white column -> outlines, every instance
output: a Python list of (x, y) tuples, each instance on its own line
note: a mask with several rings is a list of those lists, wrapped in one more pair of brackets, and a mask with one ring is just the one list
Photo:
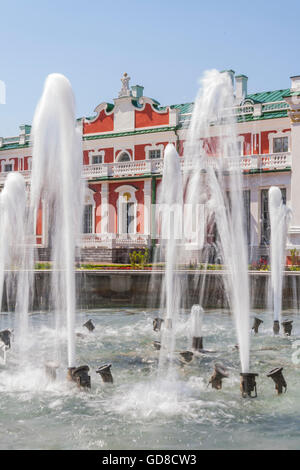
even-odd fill
[(144, 181), (144, 234), (150, 236), (151, 224), (151, 180), (150, 178)]
[(250, 257), (252, 261), (255, 257), (257, 250), (258, 245), (259, 247), (260, 241), (259, 237), (260, 235), (260, 190), (257, 186), (250, 183), (249, 188), (250, 186)]
[(101, 186), (101, 233), (108, 233), (109, 231), (109, 184), (107, 183), (102, 183)]

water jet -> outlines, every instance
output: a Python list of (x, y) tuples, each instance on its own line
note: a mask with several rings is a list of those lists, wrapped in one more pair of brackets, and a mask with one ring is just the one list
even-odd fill
[(50, 379), (54, 381), (55, 379), (56, 381), (56, 370), (58, 369), (59, 365), (56, 363), (52, 361), (49, 361), (45, 363), (45, 368), (46, 376)]
[(113, 383), (113, 378), (111, 372), (111, 364), (105, 364), (101, 366), (96, 370), (96, 373), (100, 374), (103, 381), (103, 382), (108, 383)]
[(283, 376), (282, 372), (283, 368), (282, 367), (280, 368), (276, 368), (270, 371), (266, 376), (272, 378), (275, 383), (275, 389), (277, 393), (278, 394), (282, 394), (283, 390), (284, 387), (286, 393), (287, 389), (287, 384)]
[(278, 335), (280, 331), (280, 325), (278, 320), (274, 320), (273, 325), (273, 329), (274, 335)]
[[(240, 373), (241, 380), (240, 387), (241, 392), (243, 397), (244, 398), (248, 397), (253, 398), (257, 397), (257, 393), (256, 382), (255, 378), (259, 375), (255, 373)], [(254, 395), (252, 395), (252, 392), (254, 392)]]

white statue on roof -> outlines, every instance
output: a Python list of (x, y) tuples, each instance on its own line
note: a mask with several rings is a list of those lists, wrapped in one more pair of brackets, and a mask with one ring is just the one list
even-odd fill
[(119, 93), (119, 98), (122, 97), (127, 96), (131, 96), (131, 91), (129, 87), (129, 84), (130, 78), (126, 72), (123, 75), (122, 79), (121, 77), (122, 87)]

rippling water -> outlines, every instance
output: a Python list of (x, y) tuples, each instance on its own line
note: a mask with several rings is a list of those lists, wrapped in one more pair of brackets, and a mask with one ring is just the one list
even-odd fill
[[(239, 388), (240, 357), (234, 347), (236, 340), (232, 317), (225, 310), (205, 312), (203, 323), (204, 348), (217, 352), (201, 355), (185, 366), (176, 358), (173, 378), (159, 377), (157, 371), (158, 352), (152, 347), (152, 342), (159, 339), (159, 334), (153, 331), (152, 322), (157, 312), (138, 309), (79, 311), (76, 318), (77, 332), (83, 334), (84, 338), (77, 338), (77, 364), (89, 364), (92, 383), (91, 392), (79, 391), (74, 384), (66, 381), (67, 360), (66, 345), (67, 332), (62, 329), (57, 340), (62, 346), (62, 359), (56, 382), (50, 382), (44, 374), (44, 361), (50, 359), (56, 334), (52, 328), (53, 318), (51, 313), (34, 314), (30, 318), (32, 337), (26, 361), (18, 356), (17, 344), (13, 343), (5, 365), (0, 365), (0, 416), (2, 429), (0, 449), (227, 449), (231, 448), (270, 449), (300, 449), (300, 366), (292, 362), (293, 345), (300, 335), (300, 320), (294, 312), (283, 312), (294, 321), (293, 337), (272, 337), (272, 313), (258, 312), (264, 321), (260, 328), (260, 335), (251, 337), (251, 371), (259, 373), (257, 381), (258, 399), (241, 399)], [(222, 391), (215, 391), (207, 385), (212, 374), (215, 362), (223, 362), (231, 376), (224, 380)], [(288, 388), (287, 394), (276, 396), (273, 381), (265, 376), (271, 369), (283, 365)], [(178, 328), (177, 350), (187, 349), (189, 344), (190, 314), (182, 312)], [(99, 375), (94, 372), (104, 362), (111, 362), (114, 384), (103, 384)], [(1, 315), (1, 328), (13, 326), (13, 318), (9, 315)], [(81, 326), (90, 317), (97, 328), (91, 333)]]

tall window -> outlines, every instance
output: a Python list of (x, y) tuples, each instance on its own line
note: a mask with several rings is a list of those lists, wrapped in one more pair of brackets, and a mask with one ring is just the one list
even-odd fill
[(13, 171), (13, 165), (11, 164), (5, 164), (4, 166), (4, 170), (5, 172), (9, 172)]
[(89, 204), (84, 206), (83, 223), (83, 233), (93, 233), (93, 206)]
[(278, 137), (273, 139), (273, 153), (289, 152), (288, 151), (288, 138), (287, 136), (285, 137)]
[[(268, 189), (263, 189), (261, 192), (261, 245), (269, 245), (270, 241), (270, 220), (269, 216), (268, 199)], [(281, 189), (283, 204), (286, 204), (286, 190), (285, 188), (281, 188)]]

